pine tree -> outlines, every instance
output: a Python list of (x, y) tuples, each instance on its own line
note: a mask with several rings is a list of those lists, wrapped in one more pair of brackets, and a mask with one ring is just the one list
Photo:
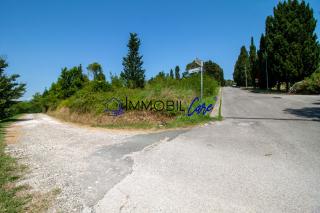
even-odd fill
[(121, 72), (121, 76), (125, 81), (126, 86), (130, 88), (139, 88), (137, 87), (143, 88), (145, 83), (145, 71), (142, 67), (143, 63), (142, 58), (139, 53), (140, 41), (136, 33), (130, 33), (130, 38), (127, 46), (129, 49), (127, 56), (123, 58), (123, 71)]
[(274, 10), (273, 16), (267, 17), (266, 24), (266, 33), (265, 35), (266, 49), (268, 60), (268, 69), (272, 75), (270, 81), (272, 86), (277, 83), (284, 82), (286, 83), (286, 89), (289, 90), (289, 83), (293, 83), (299, 81), (313, 73), (316, 69), (320, 61), (319, 52), (319, 45), (317, 41), (317, 37), (315, 32), (316, 24), (316, 20), (313, 15), (313, 11), (305, 1), (291, 0), (280, 2)]
[(243, 47), (242, 45), (241, 50), (236, 63), (235, 66), (233, 76), (234, 80), (237, 84), (237, 86), (247, 86), (250, 81), (251, 81), (251, 77), (249, 73), (250, 64), (249, 61), (248, 53), (244, 45)]
[(180, 78), (180, 68), (181, 67), (177, 66), (175, 68), (175, 77), (178, 81)]

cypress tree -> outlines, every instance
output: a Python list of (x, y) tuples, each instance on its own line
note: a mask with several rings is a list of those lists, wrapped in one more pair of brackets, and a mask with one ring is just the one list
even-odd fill
[(269, 16), (266, 21), (266, 32), (265, 34), (266, 50), (268, 58), (268, 69), (272, 75), (270, 83), (274, 85), (278, 81), (278, 87), (280, 82), (285, 82), (287, 91), (289, 88), (289, 83), (293, 83), (299, 81), (312, 74), (316, 69), (319, 64), (320, 59), (319, 54), (319, 45), (317, 41), (317, 37), (315, 32), (316, 24), (316, 20), (313, 15), (313, 11), (305, 1), (291, 0), (281, 2), (275, 7), (273, 16)]
[(255, 79), (258, 77), (257, 74), (257, 63), (258, 59), (257, 57), (256, 46), (254, 45), (254, 41), (253, 37), (251, 37), (251, 41), (249, 55), (249, 59), (250, 67), (249, 72), (251, 77), (251, 81), (250, 84), (255, 87), (256, 87)]
[(237, 86), (246, 86), (246, 84), (249, 85), (249, 83), (251, 80), (251, 76), (249, 72), (250, 65), (249, 60), (248, 53), (245, 47), (246, 46), (242, 46), (236, 64), (235, 64), (233, 76), (234, 80), (237, 84)]
[(140, 56), (139, 51), (140, 43), (141, 43), (136, 33), (130, 33), (130, 38), (127, 46), (129, 49), (127, 56), (123, 58), (123, 71), (121, 72), (121, 76), (125, 81), (126, 86), (130, 88), (139, 88), (137, 87), (143, 88), (145, 83), (145, 71), (142, 67), (143, 63), (142, 58), (144, 56)]
[(173, 69), (170, 69), (170, 78), (174, 79), (174, 74)]
[(177, 66), (175, 68), (175, 77), (178, 81), (180, 78), (180, 68), (181, 67)]

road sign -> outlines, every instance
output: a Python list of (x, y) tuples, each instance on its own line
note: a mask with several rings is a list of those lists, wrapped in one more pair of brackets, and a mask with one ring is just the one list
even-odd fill
[(200, 66), (202, 67), (203, 65), (203, 61), (199, 60), (201, 59), (196, 58), (195, 60), (195, 64), (196, 63)]
[(188, 70), (188, 73), (196, 73), (201, 71), (201, 67), (196, 67), (198, 68), (195, 68)]

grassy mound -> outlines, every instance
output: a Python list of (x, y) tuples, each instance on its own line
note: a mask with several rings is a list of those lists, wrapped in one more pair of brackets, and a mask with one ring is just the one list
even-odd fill
[[(190, 77), (177, 80), (170, 78), (156, 79), (147, 83), (145, 88), (141, 89), (130, 89), (123, 87), (112, 88), (107, 91), (95, 91), (89, 84), (69, 98), (61, 101), (54, 110), (51, 110), (51, 114), (66, 120), (73, 121), (96, 126), (102, 126), (112, 128), (142, 128), (175, 127), (192, 125), (210, 120), (209, 114), (201, 115), (186, 116), (186, 112), (190, 104), (195, 97), (200, 97), (200, 75), (195, 75)], [(179, 106), (169, 111), (165, 110), (159, 111), (155, 109), (144, 110), (132, 109), (127, 109), (124, 114), (117, 116), (109, 116), (105, 112), (108, 102), (113, 98), (119, 99), (124, 106), (126, 102), (126, 98), (134, 104), (143, 102), (147, 103), (151, 101), (153, 103), (160, 100), (164, 102), (169, 101), (178, 101)], [(214, 99), (218, 90), (218, 84), (211, 76), (204, 76), (204, 98), (202, 102), (209, 104), (214, 104)], [(180, 111), (181, 107), (185, 112)]]

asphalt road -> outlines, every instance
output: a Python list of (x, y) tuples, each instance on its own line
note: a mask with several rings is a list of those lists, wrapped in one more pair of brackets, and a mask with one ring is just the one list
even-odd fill
[(23, 181), (41, 192), (58, 186), (62, 191), (50, 211), (77, 212), (221, 212), (320, 212), (320, 96), (301, 96), (262, 94), (257, 94), (235, 88), (224, 88), (222, 102), (224, 120), (188, 130), (181, 130), (153, 133), (122, 132), (80, 127), (60, 122), (45, 115), (28, 115), (26, 120), (18, 123), (20, 135), (17, 143), (9, 146), (8, 151), (29, 165), (31, 172)]

